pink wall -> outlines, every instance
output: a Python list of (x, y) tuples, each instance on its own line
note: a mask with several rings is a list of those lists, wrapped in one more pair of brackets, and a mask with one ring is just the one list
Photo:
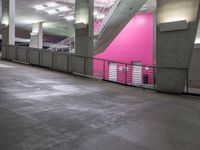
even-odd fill
[[(129, 63), (131, 64), (134, 61), (138, 61), (142, 62), (143, 65), (147, 65), (151, 66), (152, 65), (152, 61), (153, 37), (153, 16), (150, 12), (145, 14), (139, 14), (132, 18), (132, 19), (108, 47), (104, 52), (99, 54), (94, 57), (97, 58), (116, 61), (122, 62)], [(124, 71), (119, 71), (120, 64), (118, 64), (117, 79), (118, 82), (125, 82), (124, 80), (124, 76), (130, 76), (128, 79), (131, 82), (131, 66), (127, 67), (129, 68), (128, 72)], [(94, 75), (98, 72), (102, 72), (103, 66), (102, 62), (98, 61), (94, 61)], [(106, 70), (103, 72), (107, 72), (105, 74), (106, 78), (108, 78), (109, 71), (108, 70), (108, 65), (105, 65)], [(148, 72), (150, 71), (148, 70), (143, 69), (143, 73)]]

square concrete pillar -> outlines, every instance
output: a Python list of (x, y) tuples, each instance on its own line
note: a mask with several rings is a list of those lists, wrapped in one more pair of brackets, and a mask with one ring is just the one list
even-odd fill
[(2, 0), (2, 44), (5, 45), (15, 45), (15, 0)]
[(41, 23), (34, 23), (32, 27), (31, 37), (29, 47), (42, 49), (43, 47), (43, 28), (42, 24), (44, 23), (39, 22)]
[[(80, 56), (87, 57), (93, 57), (93, 33), (94, 35), (93, 26), (93, 18), (94, 1), (92, 0), (76, 0), (75, 7), (76, 16), (75, 17), (75, 26), (74, 24), (75, 30), (75, 54)], [(86, 74), (88, 75), (92, 75), (93, 61), (90, 59), (85, 59), (87, 60), (83, 60), (85, 64), (86, 68), (84, 68)], [(83, 69), (80, 65), (80, 70), (84, 70)]]
[(157, 49), (156, 54), (156, 62), (157, 66), (156, 73), (156, 87), (158, 91), (165, 92), (175, 93), (179, 94), (183, 92), (186, 86), (187, 80), (187, 74), (191, 58), (199, 21), (199, 0), (157, 0), (157, 31), (156, 40), (157, 44), (156, 45)]

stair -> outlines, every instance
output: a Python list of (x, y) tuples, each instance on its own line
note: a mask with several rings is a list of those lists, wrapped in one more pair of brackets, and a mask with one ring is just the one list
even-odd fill
[(114, 5), (107, 15), (105, 19), (103, 21), (97, 32), (98, 37), (95, 42), (94, 45), (94, 54), (102, 53), (113, 40), (122, 30), (132, 18), (146, 2), (148, 0), (116, 0), (115, 4)]
[(75, 47), (74, 49), (75, 44), (74, 46), (75, 42), (75, 35), (73, 34), (71, 35), (67, 38), (63, 40), (58, 43), (53, 45), (49, 48), (48, 49), (49, 51), (53, 51), (66, 52), (75, 53)]
[[(116, 0), (113, 5), (106, 3), (105, 3), (104, 7), (102, 7), (98, 9), (98, 13), (101, 14), (103, 13), (106, 14), (104, 19), (100, 19), (96, 17), (95, 16), (94, 23), (98, 24), (98, 26), (95, 30), (94, 37), (94, 55), (103, 52), (107, 47), (121, 31), (138, 11), (144, 5), (147, 0)], [(60, 42), (50, 47), (48, 50), (53, 51), (59, 51), (66, 52), (75, 53), (74, 45), (75, 41), (75, 36), (74, 34)], [(98, 16), (98, 14), (95, 15)]]

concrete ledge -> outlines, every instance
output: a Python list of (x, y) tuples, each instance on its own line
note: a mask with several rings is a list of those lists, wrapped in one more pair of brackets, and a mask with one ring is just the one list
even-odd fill
[(16, 47), (16, 59), (15, 60), (22, 62), (28, 63), (28, 52), (29, 52), (26, 47)]
[(47, 51), (45, 50), (41, 50), (40, 53), (40, 66), (49, 68), (53, 68), (53, 56), (52, 52)]
[(66, 54), (58, 53), (53, 53), (53, 69), (60, 71), (62, 71), (67, 72), (68, 70), (68, 64), (67, 66), (68, 62), (68, 56)]
[(29, 51), (29, 63), (35, 65), (40, 65), (40, 51), (38, 49), (30, 48)]

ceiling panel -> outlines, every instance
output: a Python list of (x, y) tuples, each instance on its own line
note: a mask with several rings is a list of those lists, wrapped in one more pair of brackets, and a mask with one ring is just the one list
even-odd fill
[[(71, 8), (73, 12), (74, 10), (74, 6), (75, 0), (16, 0), (16, 27), (19, 28), (29, 31), (31, 31), (32, 25), (32, 23), (40, 22), (44, 22), (44, 33), (47, 34), (61, 36), (67, 36), (71, 35), (74, 31), (73, 26), (73, 22), (69, 22), (65, 19), (63, 17), (59, 17), (58, 14), (53, 15), (50, 15), (43, 11), (36, 11), (33, 7), (37, 5), (41, 5), (45, 4), (49, 2), (56, 2), (61, 6), (67, 6)], [(109, 0), (95, 0), (95, 5), (97, 6), (101, 6), (102, 2), (111, 1)], [(156, 0), (149, 0), (145, 7), (148, 7), (154, 5), (155, 1)], [(64, 15), (72, 12), (70, 10), (69, 12), (65, 12), (59, 13), (59, 15)]]

